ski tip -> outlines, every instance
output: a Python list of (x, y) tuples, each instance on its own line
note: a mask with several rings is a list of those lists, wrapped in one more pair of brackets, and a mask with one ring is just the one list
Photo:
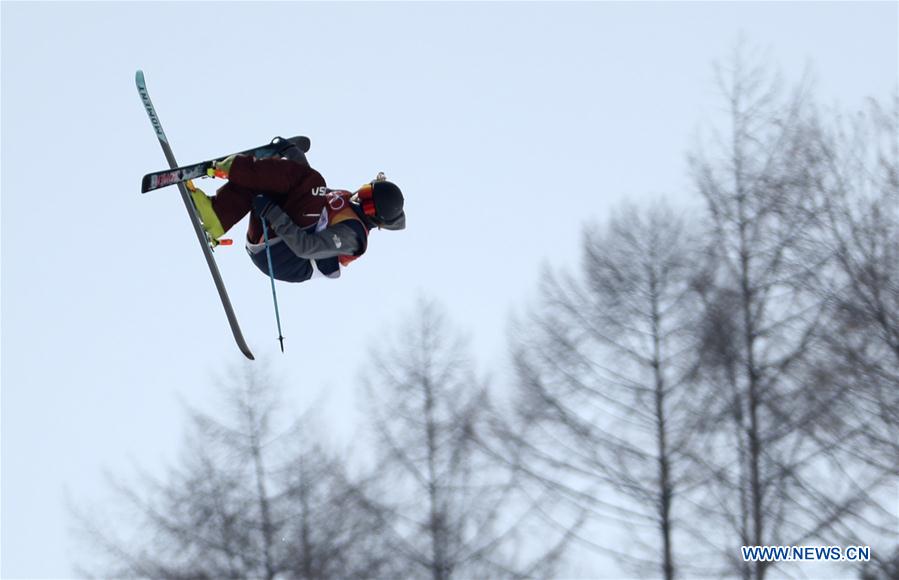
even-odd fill
[(139, 68), (136, 72), (135, 77), (136, 83), (141, 86), (145, 84), (144, 75), (143, 71)]
[(151, 190), (151, 182), (150, 175), (146, 175), (142, 178), (141, 193), (146, 193)]

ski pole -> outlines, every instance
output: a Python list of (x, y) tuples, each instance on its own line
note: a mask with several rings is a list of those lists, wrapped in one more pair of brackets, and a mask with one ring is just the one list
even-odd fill
[(284, 338), (282, 334), (277, 297), (275, 287), (271, 255), (268, 232), (265, 218), (259, 218), (262, 223), (265, 245), (266, 254), (273, 298), (279, 337), (278, 337), (282, 353), (284, 352)]

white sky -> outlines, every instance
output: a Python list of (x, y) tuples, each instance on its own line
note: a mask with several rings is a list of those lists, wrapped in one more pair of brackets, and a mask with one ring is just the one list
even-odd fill
[(237, 245), (216, 253), (247, 341), (283, 380), (294, 408), (327, 395), (321, 437), (346, 445), (361, 418), (351, 390), (368, 344), (408, 313), (420, 294), (437, 298), (470, 336), (486, 370), (505, 353), (506, 322), (532, 298), (542, 263), (576, 266), (581, 223), (602, 218), (617, 201), (666, 194), (683, 203), (692, 195), (685, 159), (697, 128), (719, 114), (710, 63), (727, 57), (741, 31), (793, 80), (807, 63), (813, 64), (823, 102), (858, 109), (866, 96), (887, 97), (897, 84), (897, 3), (340, 3), (2, 3), (2, 399), (2, 577), (68, 577), (76, 551), (67, 531), (66, 497), (93, 502), (104, 495), (102, 470), (130, 474), (132, 462), (155, 470), (177, 454), (183, 425), (182, 400), (202, 407), (215, 396), (214, 376), (242, 363), (176, 188), (140, 195), (140, 176), (166, 164), (134, 86), (134, 71), (140, 67), (177, 158), (183, 165), (266, 142), (275, 135), (307, 134), (313, 139), (309, 160), (333, 187), (353, 189), (383, 169), (407, 194), (408, 230), (373, 233), (368, 254), (339, 280), (277, 287), (288, 354), (280, 354), (268, 280), (251, 265), (242, 248), (245, 221), (231, 231)]

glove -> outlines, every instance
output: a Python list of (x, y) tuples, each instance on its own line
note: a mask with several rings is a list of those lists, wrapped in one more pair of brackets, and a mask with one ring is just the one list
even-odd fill
[(236, 155), (232, 155), (224, 159), (213, 162), (213, 167), (206, 170), (209, 177), (217, 177), (223, 179), (228, 179), (229, 172)]
[(255, 214), (261, 219), (265, 219), (267, 213), (276, 205), (267, 196), (259, 194), (255, 196), (252, 203)]

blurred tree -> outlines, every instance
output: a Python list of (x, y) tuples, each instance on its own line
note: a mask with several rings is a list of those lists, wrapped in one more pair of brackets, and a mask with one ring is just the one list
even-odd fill
[(376, 447), (377, 466), (380, 471), (381, 491), (368, 497), (371, 510), (382, 517), (391, 547), (408, 565), (407, 577), (447, 580), (451, 578), (521, 578), (550, 576), (567, 540), (567, 533), (535, 528), (538, 505), (520, 493), (516, 473), (488, 451), (500, 445), (491, 445), (493, 406), (485, 386), (479, 383), (464, 350), (463, 341), (452, 334), (443, 311), (433, 302), (421, 300), (414, 315), (391, 342), (381, 344), (373, 353), (364, 377)]
[(899, 271), (899, 94), (890, 108), (872, 100), (868, 108), (847, 120), (841, 118), (820, 127), (820, 170), (817, 174), (817, 188), (826, 199), (826, 231), (819, 243), (819, 252), (833, 256), (831, 267), (814, 288), (826, 304), (828, 315), (820, 349), (810, 371), (830, 400), (826, 416), (815, 425), (814, 435), (828, 442), (829, 452), (839, 458), (842, 466), (853, 465), (852, 474), (859, 498), (851, 507), (864, 526), (839, 525), (834, 531), (847, 543), (874, 543), (875, 538), (888, 538), (880, 548), (888, 549), (895, 544), (899, 515), (895, 509), (895, 494), (899, 486)]
[(717, 267), (701, 289), (706, 315), (701, 331), (704, 376), (717, 387), (718, 396), (708, 399), (707, 419), (697, 460), (715, 485), (704, 486), (697, 499), (708, 515), (731, 528), (737, 537), (720, 545), (723, 555), (744, 578), (762, 579), (775, 563), (744, 563), (738, 557), (738, 545), (801, 544), (812, 540), (837, 542), (851, 525), (867, 525), (872, 522), (859, 513), (875, 505), (870, 494), (888, 482), (883, 471), (871, 472), (847, 444), (853, 431), (836, 410), (849, 402), (840, 381), (856, 372), (821, 363), (824, 350), (834, 336), (832, 299), (822, 294), (834, 272), (835, 254), (826, 243), (828, 210), (833, 211), (831, 193), (821, 187), (822, 173), (827, 173), (819, 115), (810, 102), (808, 81), (800, 82), (790, 95), (783, 96), (781, 80), (747, 58), (745, 47), (740, 46), (728, 66), (718, 68), (720, 85), (730, 118), (729, 132), (715, 143), (712, 156), (699, 148), (692, 159), (696, 182), (708, 208), (713, 234), (709, 251)]
[[(137, 483), (112, 482), (123, 516), (112, 528), (99, 524), (101, 514), (75, 511), (79, 531), (94, 552), (99, 552), (105, 562), (84, 573), (96, 572), (102, 577), (200, 578), (304, 578), (395, 577), (399, 572), (379, 539), (381, 522), (372, 517), (362, 502), (359, 483), (350, 481), (342, 464), (304, 437), (302, 420), (278, 432), (278, 390), (257, 366), (246, 365), (234, 384), (224, 389), (226, 415), (220, 419), (192, 410), (187, 440), (180, 462), (162, 480), (142, 472)], [(122, 520), (134, 524), (130, 529), (121, 529)]]
[(642, 576), (659, 574), (668, 579), (675, 577), (680, 567), (675, 556), (676, 504), (681, 489), (691, 481), (687, 461), (696, 404), (691, 402), (695, 319), (691, 286), (697, 272), (699, 251), (684, 222), (666, 204), (660, 203), (645, 212), (629, 207), (617, 213), (605, 228), (591, 227), (585, 232), (582, 274), (573, 278), (544, 274), (538, 307), (514, 336), (514, 362), (518, 378), (519, 450), (526, 472), (588, 513), (596, 529), (615, 525), (637, 528), (634, 534), (607, 539), (583, 538), (587, 542), (618, 553), (629, 569)]

